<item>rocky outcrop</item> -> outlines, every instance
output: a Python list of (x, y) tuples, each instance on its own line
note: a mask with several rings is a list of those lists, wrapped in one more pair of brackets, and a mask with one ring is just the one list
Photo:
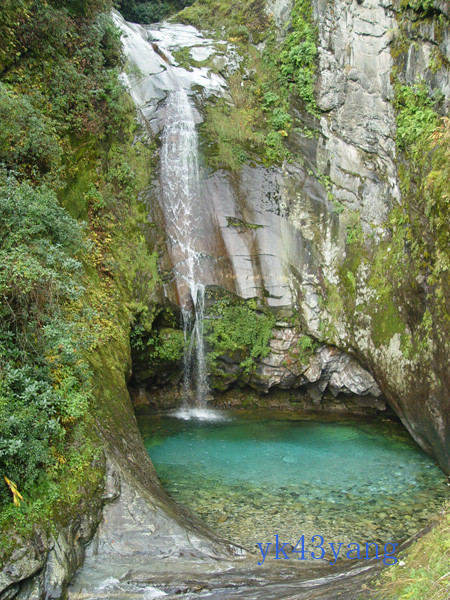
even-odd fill
[[(251, 374), (245, 374), (244, 369), (241, 365), (242, 357), (234, 355), (224, 355), (217, 360), (221, 378), (212, 376), (212, 388), (227, 389), (234, 384), (245, 385), (264, 393), (274, 389), (283, 390), (305, 388), (317, 406), (325, 393), (329, 392), (336, 397), (340, 394), (371, 396), (373, 400), (380, 398), (381, 392), (372, 376), (354, 359), (346, 353), (334, 347), (323, 345), (316, 349), (302, 349), (301, 342), (306, 337), (294, 328), (277, 326), (273, 331), (273, 337), (269, 343), (270, 350), (267, 356), (260, 359)], [(377, 404), (382, 410), (386, 407), (381, 399)]]
[(349, 209), (359, 211), (362, 224), (366, 231), (383, 223), (393, 203), (400, 199), (395, 162), (396, 153), (395, 136), (395, 116), (392, 104), (393, 94), (390, 78), (392, 63), (390, 48), (394, 18), (392, 13), (376, 0), (361, 2), (337, 2), (331, 3), (318, 1), (313, 3), (315, 20), (319, 23), (319, 63), (316, 89), (318, 106), (323, 113), (320, 123), (323, 136), (320, 145), (318, 168), (329, 176), (332, 183), (331, 193)]
[(10, 600), (14, 598), (18, 600), (57, 599), (65, 597), (69, 583), (78, 568), (83, 564), (86, 544), (90, 541), (100, 523), (104, 504), (112, 499), (103, 489), (94, 489), (86, 493), (87, 502), (78, 507), (77, 513), (70, 516), (68, 524), (61, 527), (59, 523), (54, 524), (55, 533), (49, 534), (42, 528), (37, 526), (32, 539), (15, 538), (14, 542), (16, 547), (0, 571), (0, 600)]
[[(405, 349), (405, 338), (414, 346), (419, 345), (417, 325), (426, 310), (421, 300), (429, 291), (418, 289), (417, 281), (408, 282), (408, 273), (404, 273), (401, 294), (389, 298), (380, 290), (389, 280), (388, 270), (374, 278), (373, 261), (379, 250), (377, 240), (389, 240), (391, 234), (385, 217), (400, 198), (394, 138), (396, 130), (393, 107), (393, 67), (403, 83), (413, 84), (421, 80), (428, 82), (430, 89), (443, 95), (443, 106), (448, 105), (448, 29), (442, 27), (443, 14), (422, 18), (410, 11), (405, 13), (397, 3), (368, 1), (360, 4), (344, 2), (326, 6), (320, 3), (313, 3), (319, 31), (319, 77), (317, 87), (319, 105), (326, 113), (321, 120), (323, 139), (317, 165), (331, 177), (333, 193), (346, 207), (339, 219), (344, 220), (348, 209), (357, 211), (363, 237), (355, 247), (347, 243), (334, 253), (338, 260), (328, 262), (327, 291), (323, 291), (320, 280), (316, 279), (315, 292), (325, 303), (325, 309), (316, 310), (317, 321), (308, 320), (309, 332), (319, 334), (318, 324), (327, 322), (329, 338), (340, 348), (349, 348), (371, 370), (384, 394), (418, 443), (430, 453), (434, 453), (445, 470), (450, 470), (447, 440), (449, 405), (448, 393), (448, 343), (438, 335), (428, 343), (429, 349), (412, 357)], [(342, 310), (337, 310), (329, 295), (334, 282), (338, 282), (335, 290), (345, 298)], [(436, 320), (434, 330), (445, 329), (444, 322)], [(418, 273), (418, 264), (409, 266)], [(394, 249), (386, 247), (387, 254)]]

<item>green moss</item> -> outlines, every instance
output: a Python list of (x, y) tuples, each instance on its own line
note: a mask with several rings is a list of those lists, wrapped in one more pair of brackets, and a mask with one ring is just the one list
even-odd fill
[[(416, 30), (420, 30), (424, 19), (434, 27), (436, 42), (441, 44), (444, 18), (431, 2), (405, 2), (401, 4), (406, 12), (397, 12), (397, 23), (402, 37), (405, 41), (403, 51), (395, 56), (396, 65), (393, 74), (397, 127), (397, 143), (399, 151), (399, 172), (402, 195), (402, 206), (391, 213), (390, 221), (395, 259), (390, 255), (388, 263), (395, 276), (392, 286), (396, 299), (406, 307), (403, 319), (407, 318), (411, 337), (403, 336), (402, 350), (409, 357), (429, 352), (432, 347), (438, 352), (442, 351), (446, 343), (440, 333), (448, 328), (450, 320), (444, 299), (449, 292), (448, 273), (450, 269), (450, 234), (448, 226), (449, 198), (448, 192), (450, 145), (450, 127), (448, 119), (439, 117), (443, 107), (441, 95), (428, 89), (426, 83), (422, 81), (413, 86), (406, 85), (406, 63), (405, 56), (407, 44), (414, 42), (410, 37), (411, 9), (418, 13), (412, 22)], [(440, 49), (435, 47), (430, 66), (433, 70), (448, 69), (448, 62), (440, 60)]]
[(325, 290), (322, 297), (323, 307), (320, 320), (319, 329), (322, 339), (335, 344), (338, 344), (336, 326), (335, 324), (340, 322), (344, 317), (344, 309), (343, 298), (339, 290), (338, 286), (327, 281)]
[(403, 333), (405, 330), (405, 324), (399, 315), (398, 309), (397, 309), (390, 297), (386, 297), (379, 300), (377, 307), (373, 307), (370, 313), (372, 318), (372, 340), (376, 346), (384, 345), (388, 345), (392, 337), (397, 333)]
[(364, 237), (362, 230), (361, 219), (359, 211), (347, 211), (346, 216), (346, 228), (347, 234), (346, 241), (347, 245), (356, 245), (361, 246)]

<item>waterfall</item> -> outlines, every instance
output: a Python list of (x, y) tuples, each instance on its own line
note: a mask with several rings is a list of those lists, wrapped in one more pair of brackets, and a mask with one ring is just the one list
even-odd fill
[(199, 197), (198, 141), (193, 110), (187, 93), (182, 87), (170, 92), (166, 102), (161, 154), (161, 184), (162, 206), (174, 269), (179, 300), (182, 311), (185, 341), (183, 387), (184, 405), (205, 407), (209, 394), (203, 332), (205, 287), (200, 281), (201, 269), (200, 265), (201, 254), (194, 249), (194, 242), (201, 229), (201, 220), (195, 215)]

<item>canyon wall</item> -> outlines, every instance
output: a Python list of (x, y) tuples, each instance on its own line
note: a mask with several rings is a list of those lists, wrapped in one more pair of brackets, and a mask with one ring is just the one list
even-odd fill
[[(319, 403), (325, 389), (334, 393), (360, 393), (384, 397), (419, 444), (438, 459), (444, 470), (450, 470), (447, 441), (449, 405), (448, 343), (443, 334), (448, 326), (448, 287), (447, 266), (435, 281), (418, 254), (411, 251), (407, 231), (416, 226), (416, 234), (426, 236), (426, 217), (414, 225), (414, 214), (425, 210), (418, 199), (406, 192), (405, 181), (411, 161), (397, 143), (398, 86), (427, 85), (438, 113), (445, 114), (449, 100), (448, 71), (448, 35), (446, 5), (436, 4), (430, 13), (390, 3), (367, 0), (363, 2), (313, 2), (311, 12), (316, 31), (315, 111), (306, 111), (304, 103), (291, 96), (290, 110), (297, 126), (281, 132), (290, 156), (279, 164), (268, 161), (251, 148), (238, 169), (212, 168), (209, 154), (216, 150), (208, 130), (217, 98), (226, 106), (240, 107), (236, 85), (252, 90), (258, 85), (255, 60), (242, 54), (244, 46), (231, 37), (219, 43), (211, 25), (203, 38), (189, 25), (146, 26), (130, 36), (151, 42), (146, 47), (160, 69), (127, 76), (131, 92), (156, 136), (165, 122), (164, 99), (177, 81), (188, 93), (200, 128), (199, 157), (199, 191), (192, 242), (200, 258), (199, 281), (219, 296), (218, 289), (255, 303), (253, 308), (261, 314), (276, 315), (269, 354), (259, 357), (252, 376), (242, 372), (243, 357), (225, 353), (221, 368), (215, 370), (213, 385), (222, 390), (237, 382), (261, 390), (308, 387)], [(160, 260), (166, 295), (175, 305), (180, 301), (176, 281), (183, 259), (173, 253), (173, 241), (162, 233)], [(265, 14), (276, 26), (278, 47), (292, 30), (289, 14), (294, 2), (277, 2), (266, 5)], [(160, 205), (160, 185), (157, 179), (147, 198), (151, 218), (162, 232), (166, 226)], [(298, 360), (298, 344), (306, 335), (311, 341), (304, 362)], [(258, 41), (252, 29), (248, 46), (263, 54), (268, 40)], [(139, 53), (126, 41), (129, 60), (139, 65)], [(350, 364), (357, 378), (345, 384), (345, 368)], [(181, 14), (183, 22), (195, 22), (188, 9)], [(261, 11), (254, 16), (264, 23)]]

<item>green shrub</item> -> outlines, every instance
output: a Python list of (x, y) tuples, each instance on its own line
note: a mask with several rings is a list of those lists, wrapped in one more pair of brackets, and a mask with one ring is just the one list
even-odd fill
[(45, 2), (41, 0), (30, 1), (26, 13), (29, 18), (18, 19), (14, 24), (17, 51), (4, 74), (3, 81), (7, 81), (13, 86), (16, 93), (27, 94), (27, 98), (39, 120), (41, 112), (45, 117), (42, 121), (42, 128), (50, 118), (57, 128), (57, 133), (81, 137), (90, 133), (98, 137), (104, 136), (118, 127), (117, 115), (122, 96), (122, 87), (119, 83), (116, 68), (121, 60), (120, 33), (109, 15), (99, 14), (98, 9), (110, 7), (110, 2), (101, 0), (94, 2)]
[(185, 7), (193, 4), (194, 0), (120, 0), (119, 5), (119, 9), (125, 18), (130, 21), (147, 24), (162, 20), (174, 13), (181, 10)]
[[(0, 471), (15, 483), (22, 492), (27, 491), (63, 451), (69, 429), (86, 411), (90, 390), (87, 365), (82, 358), (83, 342), (82, 330), (76, 320), (66, 318), (65, 313), (70, 304), (79, 300), (83, 292), (81, 263), (74, 257), (83, 251), (83, 233), (79, 225), (59, 206), (55, 194), (44, 186), (35, 188), (4, 175), (0, 188)], [(9, 493), (5, 485), (0, 485), (0, 503), (7, 500)]]
[(435, 5), (434, 0), (401, 0), (400, 5), (403, 10), (407, 9), (411, 9), (419, 14), (424, 17), (431, 15), (437, 12)]
[(272, 337), (272, 331), (276, 321), (273, 315), (267, 315), (252, 309), (248, 304), (233, 304), (230, 299), (225, 298), (216, 303), (213, 308), (209, 319), (205, 321), (206, 340), (212, 349), (208, 354), (208, 361), (213, 372), (218, 370), (218, 359), (224, 355), (238, 353), (244, 356), (240, 364), (246, 374), (250, 374), (256, 363), (256, 359), (267, 356), (270, 351), (269, 342)]
[(182, 359), (184, 351), (184, 335), (183, 330), (166, 327), (153, 330), (149, 332), (143, 324), (138, 323), (132, 328), (131, 337), (131, 345), (137, 356), (141, 355), (153, 366), (166, 362), (176, 362)]
[(20, 96), (16, 94), (7, 86), (0, 82), (0, 120), (2, 124), (0, 131), (0, 163), (4, 163), (8, 168), (18, 171), (22, 171), (25, 175), (40, 177), (59, 165), (62, 154), (55, 131), (55, 124), (39, 110), (33, 107), (27, 95)]
[(427, 87), (424, 83), (419, 83), (413, 86), (403, 85), (395, 84), (395, 107), (397, 111), (397, 143), (400, 149), (405, 150), (410, 149), (422, 136), (429, 137), (438, 124), (439, 117), (433, 109), (434, 103), (432, 99), (429, 95)]
[(319, 114), (314, 96), (314, 87), (316, 75), (316, 63), (317, 49), (316, 45), (317, 31), (312, 19), (312, 8), (310, 0), (296, 0), (291, 18), (291, 31), (285, 38), (282, 50), (278, 59), (282, 80), (282, 84), (287, 86), (291, 92), (298, 94), (305, 104), (307, 110), (313, 114)]

